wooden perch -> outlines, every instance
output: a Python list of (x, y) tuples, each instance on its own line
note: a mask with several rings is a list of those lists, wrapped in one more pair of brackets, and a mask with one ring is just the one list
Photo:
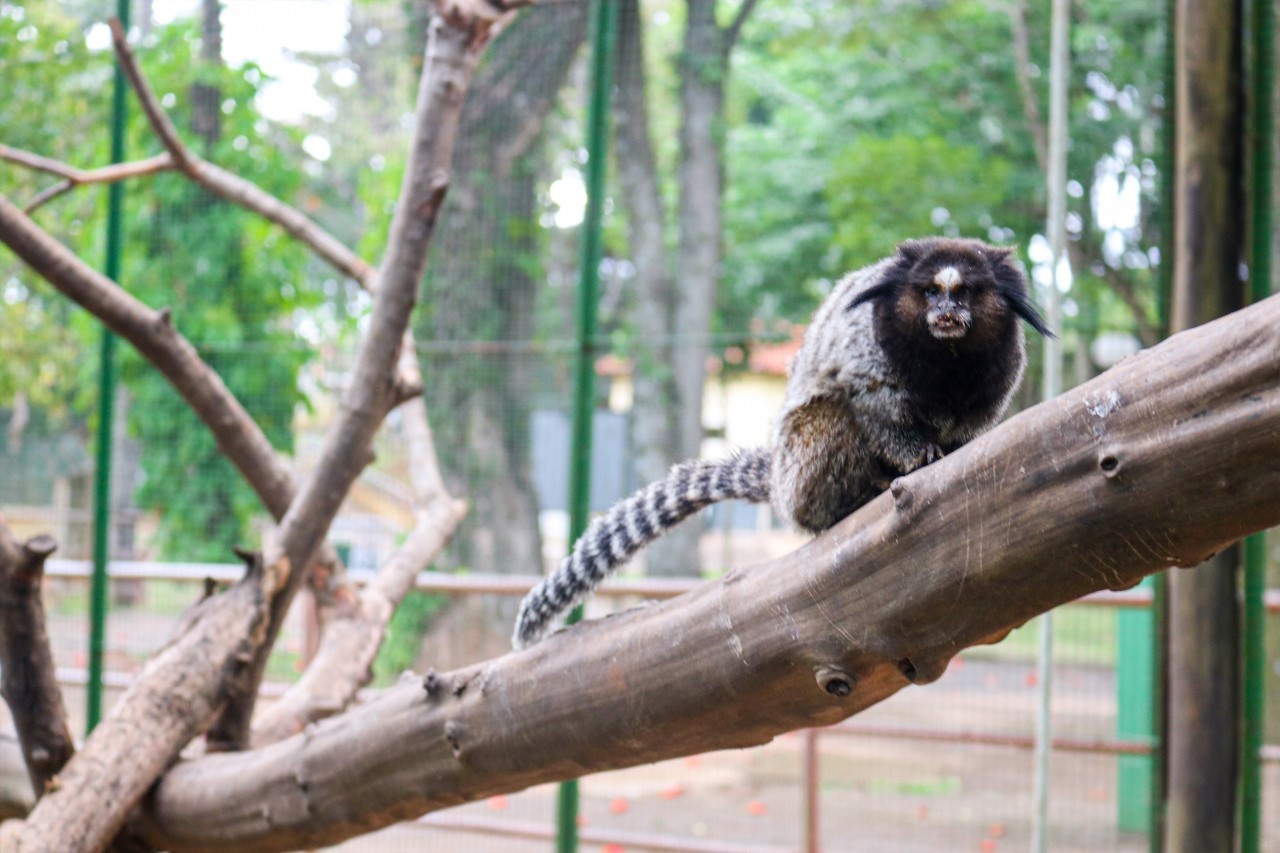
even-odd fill
[(208, 756), (176, 765), (148, 798), (138, 828), (150, 844), (173, 851), (268, 851), (320, 846), (448, 806), (542, 783), (709, 750), (759, 745), (790, 729), (835, 723), (909, 685), (934, 681), (961, 649), (994, 639), (1039, 614), (1096, 590), (1127, 588), (1169, 565), (1190, 566), (1247, 533), (1280, 523), (1280, 297), (1275, 297), (1132, 357), (1085, 385), (1019, 415), (943, 460), (895, 482), (892, 489), (792, 556), (730, 575), (676, 599), (564, 630), (536, 646), (478, 666), (394, 688), (368, 704), (272, 746), (240, 754)]
[(45, 559), (57, 548), (54, 540), (47, 536), (38, 536), (23, 543), (18, 543), (0, 515), (0, 670), (3, 674), (0, 690), (12, 714), (21, 744), (23, 756), (34, 791), (43, 792), (75, 751), (49, 645), (41, 593)]

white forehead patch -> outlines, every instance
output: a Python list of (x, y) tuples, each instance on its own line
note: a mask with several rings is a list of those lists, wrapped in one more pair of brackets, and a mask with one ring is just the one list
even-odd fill
[(960, 284), (962, 278), (958, 269), (953, 266), (946, 266), (937, 272), (934, 278), (934, 282), (947, 289), (953, 288)]

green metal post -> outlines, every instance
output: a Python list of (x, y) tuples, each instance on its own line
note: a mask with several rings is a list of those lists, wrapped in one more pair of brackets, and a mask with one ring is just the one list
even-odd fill
[[(1243, 603), (1242, 742), (1240, 789), (1240, 853), (1257, 853), (1261, 850), (1262, 774), (1260, 751), (1264, 738), (1266, 661), (1264, 596), (1266, 576), (1266, 535), (1261, 533), (1246, 538), (1244, 549)], [(1273, 218), (1272, 168), (1275, 121), (1272, 111), (1274, 102), (1275, 0), (1252, 0), (1252, 49), (1250, 82), (1250, 235), (1249, 273), (1251, 302), (1265, 298), (1271, 291)]]
[[(596, 350), (599, 272), (602, 253), (602, 230), (607, 154), (609, 110), (612, 85), (613, 51), (616, 34), (616, 4), (610, 0), (593, 0), (591, 11), (591, 86), (587, 117), (587, 163), (586, 186), (588, 201), (582, 231), (579, 286), (576, 311), (577, 337), (574, 365), (574, 391), (569, 484), (570, 542), (574, 541), (585, 531), (590, 511), (592, 428), (595, 390), (594, 365)], [(579, 788), (576, 780), (560, 785), (557, 807), (557, 850), (561, 853), (575, 853), (578, 847)], [(581, 618), (580, 606), (570, 614), (568, 622), (573, 623)]]
[[(111, 466), (116, 375), (115, 366), (115, 335), (104, 326), (101, 339), (98, 412), (94, 490), (91, 600), (86, 721), (87, 731), (92, 731), (101, 718), (103, 686), (102, 682), (108, 595), (108, 567), (110, 534)], [(109, 185), (106, 248), (104, 272), (112, 280), (119, 279), (123, 222), (123, 181)], [(126, 81), (118, 59), (115, 66), (112, 101), (111, 163), (119, 163), (125, 160)], [(117, 0), (117, 16), (127, 31), (130, 20), (130, 0)]]
[[(1164, 847), (1167, 781), (1168, 684), (1167, 679), (1169, 607), (1167, 571), (1153, 577), (1151, 691), (1152, 751), (1148, 848), (1151, 853), (1162, 853)], [(1167, 336), (1171, 325), (1174, 236), (1176, 107), (1175, 86), (1176, 62), (1173, 45), (1176, 0), (1165, 0), (1165, 46), (1162, 90), (1164, 106), (1160, 137), (1159, 162), (1161, 203), (1159, 212), (1161, 260), (1157, 278), (1157, 321), (1161, 336)]]
[[(1151, 609), (1123, 608), (1117, 614), (1117, 654), (1116, 667), (1117, 701), (1116, 734), (1123, 741), (1152, 741), (1155, 735), (1156, 709), (1154, 698), (1156, 675), (1155, 611)], [(1153, 804), (1153, 755), (1119, 755), (1117, 759), (1117, 827), (1123, 831), (1147, 831)], [(1154, 589), (1156, 577), (1149, 577), (1141, 584), (1144, 589)]]

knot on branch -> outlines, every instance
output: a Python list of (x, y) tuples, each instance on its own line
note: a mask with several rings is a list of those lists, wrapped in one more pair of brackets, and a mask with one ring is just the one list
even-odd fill
[(896, 478), (890, 484), (889, 489), (895, 503), (895, 508), (900, 512), (906, 512), (910, 510), (914, 503), (914, 495), (907, 487), (903, 478)]
[(946, 658), (934, 658), (919, 656), (915, 658), (903, 657), (897, 661), (897, 667), (904, 677), (913, 684), (927, 684), (937, 680), (945, 673), (948, 661)]
[(250, 550), (241, 548), (237, 546), (232, 549), (235, 554), (244, 564), (246, 569), (246, 579), (252, 579), (261, 577), (264, 571), (264, 559), (261, 551)]
[(819, 686), (827, 693), (838, 698), (845, 698), (851, 694), (856, 683), (854, 676), (838, 668), (826, 666), (820, 666), (815, 671), (816, 680)]
[(444, 731), (444, 735), (454, 757), (457, 761), (462, 761), (463, 744), (463, 740), (465, 733), (465, 727), (461, 724), (455, 721), (450, 721), (445, 724)]

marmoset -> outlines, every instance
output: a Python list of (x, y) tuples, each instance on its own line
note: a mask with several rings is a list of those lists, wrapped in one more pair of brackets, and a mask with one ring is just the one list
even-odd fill
[(646, 544), (708, 505), (730, 499), (769, 503), (786, 521), (815, 534), (827, 529), (888, 488), (892, 480), (939, 459), (994, 425), (1004, 413), (1026, 367), (1025, 343), (1019, 317), (1043, 335), (1051, 335), (1030, 297), (1027, 280), (1010, 250), (967, 239), (927, 238), (901, 243), (893, 256), (843, 277), (817, 311), (790, 366), (785, 400), (769, 447), (745, 450), (726, 460), (681, 462), (663, 479), (626, 498), (593, 521), (561, 565), (524, 598), (512, 640), (516, 649), (535, 643), (555, 621)]

